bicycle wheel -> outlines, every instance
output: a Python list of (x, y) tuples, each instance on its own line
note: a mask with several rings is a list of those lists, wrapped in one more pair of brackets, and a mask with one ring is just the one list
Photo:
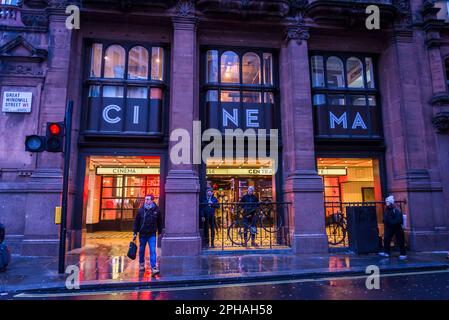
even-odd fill
[(275, 233), (279, 231), (282, 227), (283, 225), (283, 221), (281, 216), (277, 214), (275, 214), (272, 216), (264, 213), (261, 217), (261, 225), (263, 229), (267, 232), (271, 233)]
[(328, 238), (328, 240), (329, 244), (334, 245), (338, 245), (345, 242), (346, 236), (346, 229), (341, 223), (337, 222), (332, 222), (326, 225), (326, 231)]
[(229, 239), (233, 245), (240, 246), (246, 245), (249, 240), (250, 236), (250, 231), (248, 227), (248, 229), (245, 236), (245, 231), (246, 227), (243, 221), (239, 220), (237, 220), (232, 223), (228, 228), (227, 234)]

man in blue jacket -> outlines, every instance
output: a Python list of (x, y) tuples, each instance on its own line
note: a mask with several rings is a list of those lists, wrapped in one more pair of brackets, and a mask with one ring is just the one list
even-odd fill
[(210, 240), (211, 238), (210, 247), (215, 248), (214, 242), (215, 230), (215, 212), (218, 207), (219, 209), (218, 199), (214, 196), (212, 188), (206, 188), (206, 196), (201, 203), (202, 208), (201, 209), (201, 216), (204, 228), (204, 237), (208, 247), (209, 245), (209, 229), (210, 231)]

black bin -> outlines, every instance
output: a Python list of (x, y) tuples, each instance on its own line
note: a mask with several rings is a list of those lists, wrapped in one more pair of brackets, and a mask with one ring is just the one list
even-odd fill
[(375, 253), (379, 252), (379, 236), (377, 220), (376, 207), (374, 206), (349, 206), (346, 207), (349, 248), (352, 251), (357, 254), (362, 254)]

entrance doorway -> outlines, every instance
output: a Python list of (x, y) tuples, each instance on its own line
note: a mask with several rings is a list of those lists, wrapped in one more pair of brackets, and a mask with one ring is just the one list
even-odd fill
[[(227, 163), (223, 161), (215, 162), (210, 160), (206, 161), (206, 187), (212, 188), (215, 196), (218, 200), (220, 206), (215, 210), (214, 231), (214, 237), (209, 225), (202, 224), (205, 247), (211, 246), (215, 250), (256, 249), (288, 248), (289, 244), (288, 231), (288, 205), (276, 201), (279, 196), (276, 192), (276, 177), (271, 160), (264, 160)], [(255, 205), (255, 209), (248, 216), (247, 207), (241, 203), (243, 196), (247, 194), (249, 186), (254, 188), (254, 194), (260, 202)], [(200, 206), (200, 210), (207, 205), (202, 194)], [(213, 245), (206, 240), (214, 238)]]
[(383, 207), (379, 164), (379, 160), (375, 158), (323, 158), (317, 158), (317, 166), (319, 175), (323, 177), (326, 230), (330, 247), (348, 246), (348, 231), (346, 227), (346, 208), (354, 206), (364, 206), (375, 207), (379, 229), (382, 228), (381, 224)]
[[(159, 203), (160, 191), (160, 158), (156, 156), (143, 156), (139, 157), (127, 156), (90, 156), (87, 160), (86, 173), (84, 187), (84, 205), (83, 207), (86, 219), (86, 229), (88, 233), (97, 232), (106, 232), (105, 236), (108, 235), (114, 235), (114, 232), (131, 232), (134, 219), (139, 209), (143, 203), (145, 195), (150, 194), (154, 194), (156, 203)], [(119, 239), (123, 235), (117, 235)], [(93, 235), (89, 238), (95, 238)]]

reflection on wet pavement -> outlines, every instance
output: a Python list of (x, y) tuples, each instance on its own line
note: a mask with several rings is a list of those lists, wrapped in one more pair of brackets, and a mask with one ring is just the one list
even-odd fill
[[(77, 265), (80, 269), (80, 284), (123, 283), (144, 283), (156, 281), (220, 279), (265, 276), (289, 275), (325, 274), (352, 271), (363, 272), (368, 265), (376, 265), (382, 268), (390, 269), (422, 267), (447, 266), (448, 262), (444, 255), (412, 253), (407, 261), (402, 261), (395, 257), (388, 259), (383, 259), (374, 254), (370, 255), (338, 254), (317, 254), (297, 255), (289, 254), (284, 251), (270, 251), (263, 253), (255, 250), (246, 253), (204, 254), (198, 257), (165, 257), (160, 265), (162, 275), (152, 278), (149, 270), (140, 273), (137, 259), (133, 261), (126, 256), (128, 251), (129, 239), (90, 239), (85, 247), (69, 252), (66, 257), (66, 265)], [(15, 257), (7, 273), (0, 274), (0, 281), (7, 290), (12, 290), (55, 286), (64, 287), (66, 276), (57, 274), (58, 258), (54, 257), (39, 258), (21, 257)], [(330, 286), (336, 286), (338, 282), (331, 282)], [(161, 252), (158, 247), (158, 261)], [(148, 248), (146, 257), (148, 265)]]

